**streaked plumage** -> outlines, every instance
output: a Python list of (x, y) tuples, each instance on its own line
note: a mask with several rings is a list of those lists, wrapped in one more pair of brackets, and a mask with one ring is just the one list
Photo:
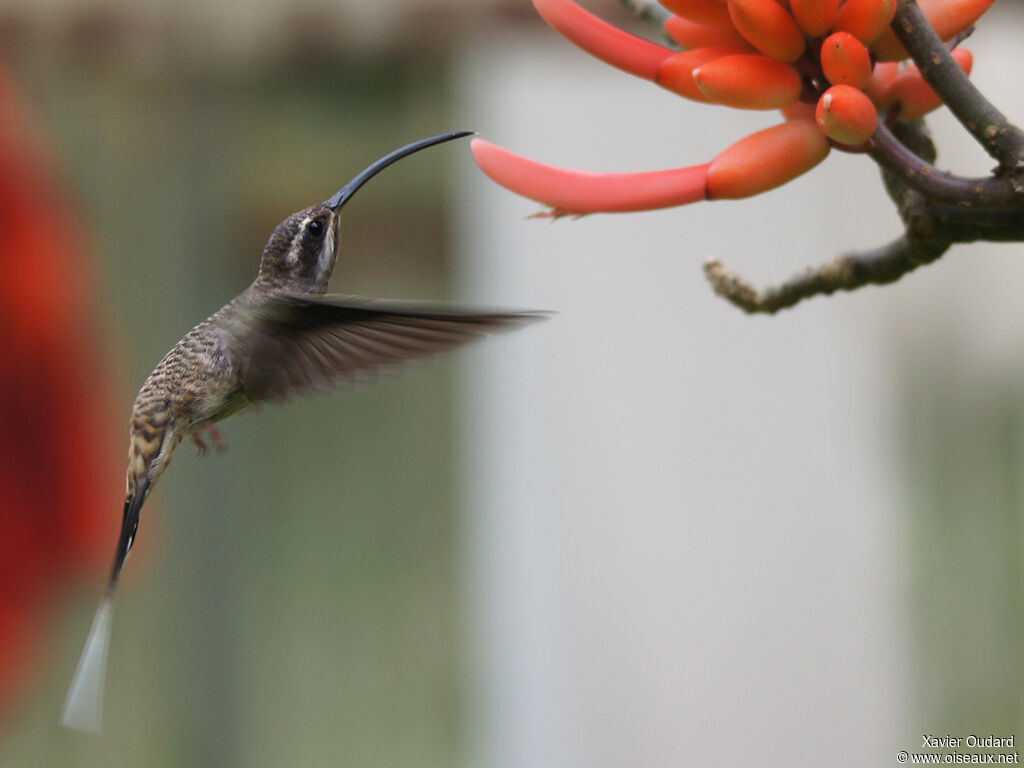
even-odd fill
[(455, 347), (490, 332), (512, 329), (546, 316), (542, 313), (462, 311), (413, 302), (377, 301), (324, 294), (338, 255), (341, 207), (362, 184), (389, 164), (415, 151), (468, 134), (455, 132), (423, 140), (396, 151), (377, 161), (327, 201), (293, 214), (276, 227), (265, 247), (255, 281), (237, 297), (186, 334), (162, 359), (144, 383), (134, 403), (131, 417), (125, 505), (121, 532), (107, 590), (65, 705), (63, 724), (87, 730), (98, 730), (107, 637), (114, 590), (137, 530), (141, 507), (182, 440), (191, 435), (201, 445), (198, 433), (251, 404), (277, 401), (314, 391), (329, 390), (415, 358)]

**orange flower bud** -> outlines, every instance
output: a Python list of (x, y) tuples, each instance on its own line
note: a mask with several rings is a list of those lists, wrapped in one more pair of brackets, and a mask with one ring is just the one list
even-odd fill
[(909, 54), (890, 27), (878, 38), (870, 45), (871, 52), (879, 62), (898, 62), (903, 60), (909, 58)]
[(825, 35), (832, 27), (835, 21), (839, 5), (839, 0), (791, 0), (790, 7), (792, 13), (799, 28), (807, 35), (813, 37), (819, 37)]
[(845, 31), (850, 33), (864, 44), (869, 45), (886, 31), (892, 21), (897, 8), (897, 0), (847, 0), (838, 11), (835, 27), (836, 31)]
[(840, 144), (854, 146), (862, 144), (874, 134), (878, 120), (877, 109), (865, 93), (849, 85), (834, 85), (822, 95), (818, 102), (815, 113), (816, 122), (822, 133)]
[(796, 120), (757, 132), (737, 142), (716, 157), (707, 169), (707, 199), (734, 199), (752, 196), (779, 186), (805, 173), (822, 161), (830, 151), (829, 143), (812, 120)]
[(803, 53), (805, 46), (805, 39), (791, 14), (775, 0), (728, 0), (728, 9), (734, 26), (747, 40), (752, 46), (771, 58), (786, 62), (796, 61)]
[(660, 70), (656, 80), (658, 84), (683, 96), (698, 101), (707, 102), (711, 100), (698, 88), (693, 76), (693, 71), (711, 60), (724, 56), (742, 54), (744, 50), (730, 47), (703, 47), (674, 54), (665, 61)]
[(942, 40), (948, 40), (973, 24), (992, 6), (995, 0), (918, 0), (922, 13)]
[(826, 77), (832, 85), (845, 84), (863, 90), (871, 80), (872, 66), (867, 48), (856, 38), (847, 32), (840, 31), (832, 34), (823, 42), (820, 53), (821, 66)]
[(799, 98), (802, 88), (801, 77), (792, 67), (774, 59), (755, 54), (739, 54), (715, 59), (694, 70), (693, 77), (699, 88), (708, 98), (717, 103), (744, 109), (776, 109), (795, 103)]
[(553, 207), (561, 213), (627, 212), (677, 206), (706, 199), (707, 164), (675, 169), (642, 173), (595, 173), (578, 171), (542, 164), (517, 155), (477, 137), (471, 143), (471, 150), (478, 165), (492, 180), (519, 194)]
[(801, 101), (781, 109), (780, 111), (782, 115), (787, 121), (800, 120), (813, 120), (815, 116), (815, 105)]
[[(914, 120), (941, 106), (942, 102), (938, 95), (924, 79), (916, 65), (912, 65), (901, 72), (895, 79), (884, 96), (891, 103), (899, 103), (900, 108), (896, 118), (903, 121)], [(958, 48), (952, 51), (952, 56), (966, 73), (970, 74), (974, 57), (968, 49)]]
[(724, 3), (714, 0), (663, 0), (662, 5), (673, 13), (688, 20), (702, 25), (720, 28), (724, 26), (732, 26), (728, 10)]
[(570, 0), (534, 0), (535, 8), (548, 24), (578, 46), (605, 62), (630, 73), (649, 80), (654, 80), (663, 61), (675, 51), (626, 32), (598, 18)]
[(877, 107), (882, 108), (888, 107), (892, 103), (889, 93), (892, 84), (900, 72), (899, 64), (895, 62), (880, 62), (875, 64), (870, 81), (865, 89), (866, 94), (873, 100)]
[[(976, 22), (993, 4), (995, 0), (917, 0), (922, 12), (941, 40), (949, 40)], [(870, 47), (880, 61), (900, 61), (910, 56), (890, 28)]]
[(752, 50), (744, 37), (737, 32), (730, 22), (728, 26), (715, 27), (699, 24), (678, 16), (674, 16), (665, 21), (665, 32), (683, 48), (690, 49), (727, 46), (739, 49)]

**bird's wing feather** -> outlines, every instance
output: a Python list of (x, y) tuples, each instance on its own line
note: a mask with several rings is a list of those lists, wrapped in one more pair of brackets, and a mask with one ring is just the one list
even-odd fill
[(283, 295), (270, 298), (256, 305), (229, 329), (242, 380), (242, 391), (250, 401), (274, 401), (315, 390), (326, 390), (367, 377), (411, 360), (455, 347), (494, 332), (510, 330), (547, 317), (547, 313), (533, 312), (453, 310), (425, 303), (367, 300), (355, 297)]

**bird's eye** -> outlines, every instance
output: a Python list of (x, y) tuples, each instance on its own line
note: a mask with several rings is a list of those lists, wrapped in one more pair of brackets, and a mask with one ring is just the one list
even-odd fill
[(319, 219), (315, 219), (308, 224), (307, 228), (307, 232), (313, 236), (318, 237), (323, 234), (324, 229), (324, 225), (323, 221)]

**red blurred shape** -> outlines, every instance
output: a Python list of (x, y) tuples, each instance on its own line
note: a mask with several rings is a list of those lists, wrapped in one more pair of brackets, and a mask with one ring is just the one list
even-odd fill
[(82, 230), (70, 203), (62, 195), (37, 127), (26, 117), (10, 71), (0, 61), (0, 329), (4, 330), (0, 358), (0, 714), (8, 709), (31, 676), (30, 655), (37, 654), (48, 610), (63, 591), (80, 576), (103, 566), (116, 531), (121, 456), (116, 451), (108, 383), (118, 378), (110, 373), (109, 356), (100, 352), (96, 337), (95, 306), (90, 293), (90, 271)]

